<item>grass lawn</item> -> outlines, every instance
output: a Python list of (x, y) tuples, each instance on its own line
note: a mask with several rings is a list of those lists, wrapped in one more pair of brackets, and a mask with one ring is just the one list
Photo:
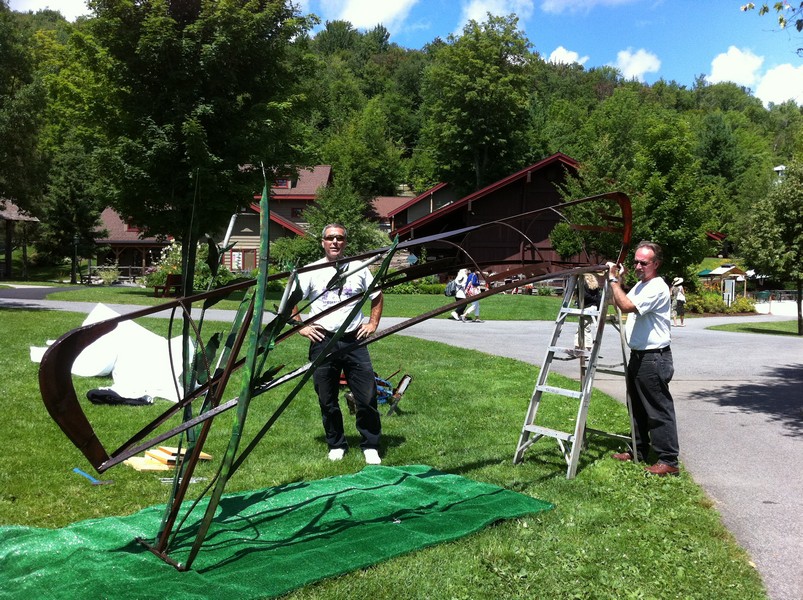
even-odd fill
[[(523, 465), (512, 466), (512, 458), (538, 369), (529, 364), (397, 335), (371, 346), (377, 372), (387, 376), (401, 367), (414, 377), (397, 416), (384, 418), (383, 460), (388, 465), (425, 464), (447, 472), (496, 485), (554, 503), (556, 510), (498, 524), (466, 538), (412, 553), (298, 590), (290, 598), (633, 598), (767, 598), (758, 575), (725, 528), (709, 500), (686, 472), (679, 478), (648, 479), (637, 465), (617, 463), (609, 456), (617, 444), (607, 438), (591, 437), (574, 481), (565, 479), (566, 465), (553, 440), (541, 440), (527, 451)], [(82, 323), (83, 314), (0, 309), (4, 353), (0, 354), (0, 393), (5, 402), (0, 434), (7, 447), (0, 457), (0, 524), (57, 527), (82, 519), (127, 514), (167, 500), (167, 489), (155, 474), (139, 473), (121, 464), (102, 475), (115, 484), (96, 487), (72, 472), (73, 467), (91, 468), (52, 421), (41, 403), (37, 380), (38, 366), (29, 360), (29, 345), (39, 345)], [(327, 461), (315, 394), (310, 386), (303, 390), (230, 483), (228, 491), (249, 490), (355, 472), (364, 467), (360, 452), (351, 450), (339, 464)], [(159, 401), (152, 407), (96, 406), (84, 401), (85, 410), (107, 448), (114, 448), (167, 405)], [(623, 405), (596, 391), (587, 420), (590, 427), (624, 434), (628, 423)], [(254, 399), (243, 440), (247, 441), (282, 399), (281, 389)], [(546, 424), (567, 431), (577, 406), (557, 400), (541, 405)], [(297, 336), (276, 347), (273, 360), (293, 367), (305, 361), (306, 342)], [(231, 415), (217, 419), (205, 449), (219, 459), (231, 431)], [(75, 379), (80, 398), (89, 389), (111, 383), (108, 379)], [(504, 296), (497, 299), (535, 307), (542, 298)], [(347, 418), (347, 433), (353, 449), (358, 443), (352, 419)], [(165, 321), (151, 320), (141, 323), (164, 335)], [(492, 319), (494, 306), (489, 298), (482, 315)], [(210, 476), (213, 465), (202, 465), (196, 476)], [(558, 377), (554, 382), (567, 387), (572, 383)]]
[(774, 335), (798, 335), (798, 327), (797, 320), (765, 322), (744, 322), (736, 319), (733, 323), (724, 324), (710, 327), (710, 329), (743, 333), (754, 333)]
[[(481, 311), (483, 319), (498, 320), (554, 320), (562, 298), (555, 296), (540, 296), (497, 294), (481, 301)], [(76, 286), (73, 290), (48, 294), (48, 300), (99, 302), (107, 304), (124, 304), (155, 305), (163, 303), (170, 299), (154, 298), (152, 289), (118, 286)], [(440, 295), (423, 295), (385, 294), (385, 300), (383, 316), (409, 318), (453, 302), (451, 298)], [(243, 294), (240, 293), (218, 303), (213, 308), (235, 310)], [(267, 294), (266, 306), (271, 307), (280, 302), (281, 294), (277, 292)], [(447, 312), (442, 318), (448, 318)]]

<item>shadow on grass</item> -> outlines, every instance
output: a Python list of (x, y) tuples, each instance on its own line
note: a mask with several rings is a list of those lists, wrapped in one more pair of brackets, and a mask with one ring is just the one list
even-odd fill
[[(766, 414), (772, 420), (783, 424), (787, 430), (786, 435), (797, 436), (803, 434), (803, 397), (800, 392), (803, 387), (803, 363), (793, 363), (773, 368), (767, 373), (761, 373), (762, 379), (753, 383), (741, 382), (722, 386), (714, 392), (706, 390), (691, 393), (692, 397), (705, 401), (712, 400), (722, 406), (733, 407), (740, 410)], [(765, 377), (771, 379), (766, 382)]]

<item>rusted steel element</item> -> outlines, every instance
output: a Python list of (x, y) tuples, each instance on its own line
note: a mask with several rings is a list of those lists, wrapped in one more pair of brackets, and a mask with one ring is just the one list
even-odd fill
[[(203, 364), (204, 381), (196, 383), (186, 395), (110, 454), (106, 451), (83, 412), (72, 383), (71, 365), (82, 350), (123, 321), (151, 315), (165, 310), (180, 311), (190, 321), (192, 304), (202, 303), (205, 309), (235, 291), (249, 290), (255, 281), (243, 281), (217, 290), (179, 299), (156, 307), (150, 307), (106, 321), (74, 330), (64, 335), (45, 353), (40, 370), (40, 386), (46, 407), (56, 422), (100, 473), (145, 449), (191, 430), (197, 434), (177, 468), (177, 477), (168, 511), (154, 545), (148, 548), (169, 562), (179, 564), (168, 557), (171, 532), (174, 538), (178, 508), (186, 495), (189, 482), (213, 420), (236, 406), (238, 413), (232, 433), (232, 451), (226, 453), (225, 462), (204, 494), (214, 487), (212, 499), (219, 498), (230, 476), (237, 470), (300, 390), (318, 364), (306, 364), (279, 375), (280, 368), (262, 372), (268, 355), (274, 346), (298, 331), (302, 325), (296, 325), (285, 301), (293, 285), (290, 281), (281, 307), (268, 326), (255, 325), (254, 309), (264, 306), (255, 293), (248, 304), (242, 304), (228, 341), (222, 351), (225, 355), (214, 369), (201, 339), (200, 326), (191, 325)], [(401, 243), (348, 258), (343, 262), (383, 260), (371, 289), (386, 289), (427, 276), (452, 272), (463, 267), (481, 268), (492, 262), (476, 260), (460, 246), (467, 237), (487, 228), (500, 227), (515, 231), (529, 245), (533, 245), (526, 233), (531, 222), (546, 213), (557, 213), (577, 231), (614, 234), (622, 243), (616, 261), (622, 261), (630, 243), (632, 217), (629, 200), (622, 193), (611, 193), (560, 204), (500, 220)], [(521, 279), (489, 289), (477, 296), (450, 303), (376, 333), (368, 339), (357, 342), (351, 348), (372, 343), (411, 326), (465, 304), (522, 286), (577, 273), (604, 270), (604, 264), (590, 264), (588, 260), (535, 260), (526, 258), (523, 252), (520, 260), (505, 261), (503, 275), (518, 274)], [(250, 399), (297, 379), (296, 385), (245, 448), (238, 453), (240, 437)], [(448, 244), (457, 249), (456, 255), (390, 272), (388, 268), (393, 251), (440, 243)], [(573, 207), (598, 202), (602, 207), (591, 222), (572, 223), (564, 214)], [(155, 436), (150, 435), (181, 410), (186, 409), (199, 398), (203, 398), (203, 407), (195, 417), (185, 411), (182, 424)], [(247, 364), (251, 366), (244, 372), (239, 397), (222, 403), (223, 391), (231, 376)], [(207, 512), (192, 548), (190, 558), (179, 568), (188, 568), (201, 548), (214, 511)], [(269, 281), (289, 277), (287, 272), (268, 277), (266, 267), (261, 264), (259, 288)], [(324, 351), (319, 360), (329, 360), (338, 355)], [(247, 345), (248, 357), (239, 359), (240, 349)], [(327, 265), (302, 267), (298, 272), (310, 271)], [(311, 321), (317, 320), (330, 311), (325, 311)], [(366, 292), (359, 304), (364, 303), (368, 297)], [(250, 344), (244, 343), (250, 330)]]

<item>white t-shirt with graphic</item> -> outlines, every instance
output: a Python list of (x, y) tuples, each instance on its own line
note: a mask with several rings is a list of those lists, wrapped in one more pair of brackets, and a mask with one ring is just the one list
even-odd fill
[[(327, 286), (337, 273), (334, 261), (330, 266), (298, 274), (298, 285), (303, 294), (303, 299), (314, 299), (310, 306), (310, 316), (314, 316), (345, 299), (361, 295), (373, 282), (373, 276), (365, 264), (359, 262), (339, 263), (343, 273), (348, 273), (341, 289), (337, 283), (333, 289), (327, 290)], [(314, 323), (331, 332), (337, 331), (346, 320), (357, 298), (321, 318)], [(346, 329), (347, 333), (355, 331), (363, 320), (362, 312), (355, 315)], [(330, 262), (325, 258), (310, 264), (310, 266), (322, 264)], [(371, 295), (371, 299), (375, 299), (382, 292), (378, 289)]]

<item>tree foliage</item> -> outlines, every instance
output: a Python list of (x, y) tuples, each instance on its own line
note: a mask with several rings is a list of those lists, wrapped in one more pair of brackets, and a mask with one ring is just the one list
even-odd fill
[[(192, 252), (201, 233), (216, 233), (260, 185), (259, 169), (243, 169), (247, 164), (272, 166), (293, 164), (292, 128), (295, 122), (294, 84), (300, 72), (287, 58), (287, 48), (293, 36), (304, 31), (305, 22), (296, 16), (292, 6), (283, 2), (258, 3), (239, 0), (209, 2), (89, 0), (95, 16), (88, 25), (92, 34), (112, 59), (106, 76), (112, 81), (114, 94), (108, 99), (119, 111), (120, 121), (110, 124), (108, 135), (111, 142), (103, 151), (102, 161), (108, 180), (109, 201), (119, 212), (154, 235), (172, 235), (184, 242), (181, 246)], [(185, 265), (194, 265), (193, 257), (188, 256)]]
[(30, 39), (25, 38), (22, 29), (5, 3), (0, 1), (0, 198), (13, 199), (18, 206), (36, 213), (37, 209), (36, 200), (41, 196), (43, 165), (38, 149), (38, 137), (41, 125), (41, 112), (45, 104), (44, 90), (34, 74)]
[(740, 250), (742, 258), (755, 268), (759, 274), (771, 277), (776, 280), (793, 282), (797, 290), (798, 310), (798, 334), (803, 336), (803, 315), (801, 315), (801, 288), (803, 284), (803, 164), (795, 162), (787, 166), (782, 178), (774, 184), (766, 195), (758, 199), (752, 209), (743, 229)]
[(443, 180), (450, 181), (461, 191), (468, 192), (478, 189), (510, 173), (527, 159), (527, 124), (529, 120), (528, 87), (529, 42), (517, 26), (516, 16), (498, 17), (488, 15), (486, 22), (469, 21), (460, 37), (449, 36), (448, 43), (434, 49), (432, 62), (425, 71), (422, 92), (425, 118), (422, 135)]

